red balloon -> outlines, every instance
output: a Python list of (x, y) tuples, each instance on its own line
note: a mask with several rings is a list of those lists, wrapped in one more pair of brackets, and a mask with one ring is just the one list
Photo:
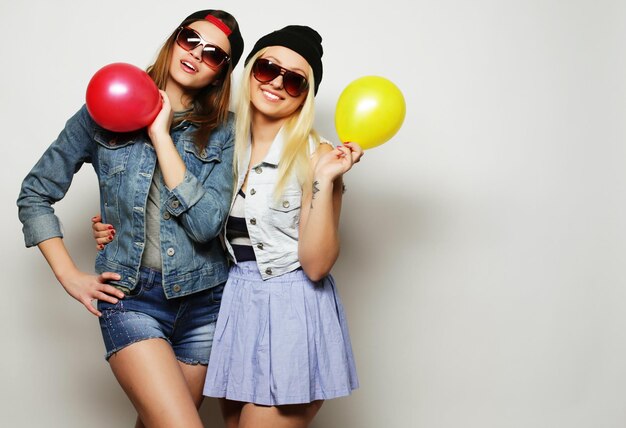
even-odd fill
[(162, 107), (161, 96), (156, 85), (146, 72), (136, 66), (125, 63), (114, 63), (103, 67), (95, 73), (88, 85), (86, 93), (86, 105), (88, 111), (96, 123), (106, 129), (116, 132), (128, 132), (138, 130), (152, 123)]

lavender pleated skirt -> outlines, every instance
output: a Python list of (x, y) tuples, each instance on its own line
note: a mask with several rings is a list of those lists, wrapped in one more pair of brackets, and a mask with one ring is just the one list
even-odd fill
[(270, 406), (303, 403), (346, 396), (359, 386), (344, 312), (331, 275), (319, 282), (311, 282), (300, 269), (263, 282), (255, 262), (243, 262), (231, 267), (226, 284), (216, 327), (203, 395)]

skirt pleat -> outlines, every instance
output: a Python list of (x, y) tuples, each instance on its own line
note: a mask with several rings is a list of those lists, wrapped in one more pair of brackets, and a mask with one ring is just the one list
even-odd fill
[(299, 404), (345, 396), (358, 387), (358, 380), (344, 311), (331, 275), (319, 282), (311, 282), (302, 271), (298, 270), (264, 281), (255, 262), (243, 262), (231, 268), (221, 304), (203, 395), (265, 405)]

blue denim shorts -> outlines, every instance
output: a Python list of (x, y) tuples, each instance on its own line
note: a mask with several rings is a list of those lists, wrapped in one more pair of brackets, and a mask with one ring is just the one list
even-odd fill
[(162, 338), (170, 343), (178, 360), (188, 364), (208, 364), (216, 322), (219, 311), (224, 286), (222, 285), (183, 297), (168, 300), (163, 291), (160, 272), (141, 267), (139, 280), (136, 287), (115, 305), (99, 300), (97, 306), (102, 315), (99, 320), (106, 350), (105, 359), (109, 359), (111, 355), (127, 346), (139, 341), (154, 338)]

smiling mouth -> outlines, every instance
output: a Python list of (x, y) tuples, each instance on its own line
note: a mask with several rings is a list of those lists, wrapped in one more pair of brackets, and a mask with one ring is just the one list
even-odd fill
[(265, 98), (271, 101), (279, 101), (281, 98), (278, 96), (265, 90), (262, 90), (262, 92)]
[(183, 60), (182, 59), (181, 63), (183, 67), (186, 71), (192, 72), (196, 72), (198, 71), (190, 62)]

